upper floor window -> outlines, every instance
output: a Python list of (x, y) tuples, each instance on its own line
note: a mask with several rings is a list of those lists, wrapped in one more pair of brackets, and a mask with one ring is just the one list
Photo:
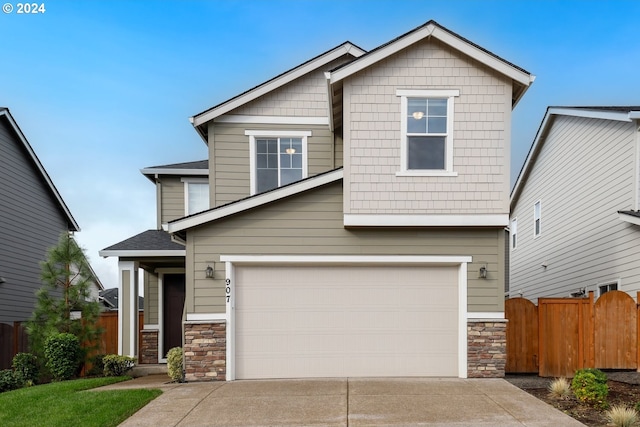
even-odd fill
[(541, 232), (541, 203), (542, 202), (538, 201), (534, 204), (534, 237), (540, 236)]
[(399, 90), (395, 93), (401, 97), (401, 170), (397, 175), (430, 175), (453, 176), (457, 175), (453, 170), (453, 127), (454, 97), (459, 96), (459, 90)]
[(209, 203), (209, 185), (208, 180), (195, 178), (183, 178), (185, 199), (185, 215), (189, 215), (201, 212), (210, 208)]
[(307, 137), (312, 135), (310, 131), (245, 131), (245, 134), (250, 136), (250, 154), (251, 194), (257, 194), (295, 182), (307, 177)]
[(517, 218), (514, 218), (511, 223), (510, 231), (511, 239), (511, 247), (512, 249), (516, 249), (517, 245)]

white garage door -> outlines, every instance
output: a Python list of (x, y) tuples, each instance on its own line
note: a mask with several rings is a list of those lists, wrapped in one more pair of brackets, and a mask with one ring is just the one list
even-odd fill
[(458, 284), (457, 267), (373, 266), (240, 266), (236, 268), (236, 379), (272, 378), (395, 376), (458, 376)]

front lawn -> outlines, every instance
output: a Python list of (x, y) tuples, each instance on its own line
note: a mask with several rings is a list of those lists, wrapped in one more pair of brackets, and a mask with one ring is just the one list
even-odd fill
[(62, 427), (75, 426), (92, 426), (99, 427), (116, 426), (163, 392), (159, 390), (149, 389), (115, 390), (105, 391), (84, 391), (94, 388), (114, 383), (128, 379), (128, 377), (106, 377), (102, 378), (83, 379), (53, 383), (24, 388), (0, 394), (0, 426), (6, 427), (21, 426), (58, 426)]

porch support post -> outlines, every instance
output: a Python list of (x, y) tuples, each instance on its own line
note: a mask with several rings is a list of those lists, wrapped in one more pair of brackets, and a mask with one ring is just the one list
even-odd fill
[(119, 261), (118, 308), (118, 354), (137, 358), (138, 354), (138, 333), (139, 329), (138, 320), (138, 263), (131, 261)]

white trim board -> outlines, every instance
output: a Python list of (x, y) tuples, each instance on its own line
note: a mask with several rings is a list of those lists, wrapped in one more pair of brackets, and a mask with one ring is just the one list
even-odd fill
[(99, 252), (99, 256), (104, 257), (149, 257), (182, 257), (186, 256), (186, 250), (104, 250)]
[(505, 227), (509, 225), (509, 216), (506, 214), (488, 214), (466, 215), (432, 215), (428, 214), (420, 215), (387, 214), (389, 215), (347, 214), (344, 215), (344, 227), (350, 227), (365, 226), (369, 227), (404, 226), (435, 226), (446, 227), (469, 226), (478, 226)]
[(458, 378), (467, 378), (467, 342), (468, 338), (467, 327), (468, 314), (467, 309), (467, 264), (472, 262), (472, 256), (369, 256), (365, 255), (361, 256), (291, 256), (269, 255), (264, 256), (242, 255), (221, 255), (220, 260), (225, 263), (225, 267), (229, 298), (226, 303), (226, 328), (227, 334), (226, 361), (227, 365), (226, 376), (227, 381), (235, 380), (235, 278), (235, 265), (252, 264), (343, 264), (363, 264), (380, 263), (397, 265), (408, 264), (418, 264), (438, 266), (443, 265), (458, 265)]
[(236, 115), (228, 114), (214, 119), (214, 123), (256, 124), (271, 124), (294, 125), (329, 125), (329, 117), (324, 117), (312, 116), (306, 117), (284, 116), (267, 116), (245, 115)]
[(253, 208), (297, 194), (327, 184), (337, 181), (343, 178), (343, 170), (339, 169), (310, 178), (264, 193), (233, 203), (168, 223), (167, 230), (170, 234), (197, 226)]

